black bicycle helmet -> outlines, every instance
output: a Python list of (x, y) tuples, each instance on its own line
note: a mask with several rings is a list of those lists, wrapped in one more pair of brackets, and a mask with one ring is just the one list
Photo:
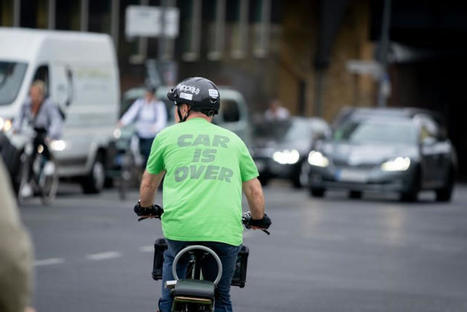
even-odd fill
[(174, 88), (170, 90), (167, 94), (168, 99), (174, 102), (175, 105), (186, 104), (190, 106), (190, 110), (201, 112), (209, 116), (217, 114), (220, 106), (220, 98), (217, 86), (211, 81), (205, 78), (199, 77), (193, 77), (185, 79)]

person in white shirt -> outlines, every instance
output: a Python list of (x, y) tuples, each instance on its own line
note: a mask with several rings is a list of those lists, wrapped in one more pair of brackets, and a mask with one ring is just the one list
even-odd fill
[(146, 89), (146, 93), (144, 97), (136, 100), (121, 118), (118, 125), (120, 127), (135, 123), (137, 135), (139, 139), (139, 146), (140, 152), (143, 157), (145, 166), (150, 153), (152, 142), (157, 134), (163, 129), (165, 128), (167, 121), (167, 113), (165, 105), (162, 101), (157, 100), (156, 95), (155, 97), (156, 88), (152, 86), (148, 86)]
[(270, 103), (269, 107), (265, 112), (265, 119), (269, 121), (283, 120), (288, 119), (290, 115), (289, 111), (285, 108), (281, 106), (281, 102), (277, 99), (273, 99)]

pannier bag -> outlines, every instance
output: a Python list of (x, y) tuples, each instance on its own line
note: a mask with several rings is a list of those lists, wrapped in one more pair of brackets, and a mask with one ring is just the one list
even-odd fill
[(160, 238), (155, 241), (154, 248), (154, 256), (153, 267), (152, 278), (155, 280), (161, 280), (162, 278), (162, 272), (164, 257), (164, 253), (165, 251), (168, 247), (165, 239), (164, 238)]

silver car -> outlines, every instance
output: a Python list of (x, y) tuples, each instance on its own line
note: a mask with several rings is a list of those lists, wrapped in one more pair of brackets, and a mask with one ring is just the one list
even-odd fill
[(332, 138), (321, 142), (308, 154), (309, 191), (312, 196), (323, 197), (326, 190), (333, 189), (348, 190), (350, 198), (360, 198), (364, 191), (397, 192), (403, 201), (415, 201), (422, 190), (435, 190), (437, 201), (450, 201), (454, 185), (454, 181), (457, 164), (455, 151), (446, 133), (441, 117), (432, 112), (416, 109), (353, 109), (341, 115), (334, 130)]

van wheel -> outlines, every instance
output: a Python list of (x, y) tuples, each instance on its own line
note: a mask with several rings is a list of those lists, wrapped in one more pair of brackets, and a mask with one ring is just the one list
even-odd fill
[(362, 197), (362, 192), (360, 191), (351, 190), (350, 192), (349, 190), (348, 196), (349, 198), (354, 199), (361, 199)]
[(309, 190), (311, 196), (314, 197), (320, 198), (324, 197), (325, 191), (325, 189), (323, 188), (310, 187)]
[(96, 194), (101, 192), (104, 186), (105, 178), (105, 169), (104, 164), (100, 155), (95, 158), (95, 160), (88, 175), (84, 177), (81, 183), (82, 189), (84, 193), (89, 194)]

